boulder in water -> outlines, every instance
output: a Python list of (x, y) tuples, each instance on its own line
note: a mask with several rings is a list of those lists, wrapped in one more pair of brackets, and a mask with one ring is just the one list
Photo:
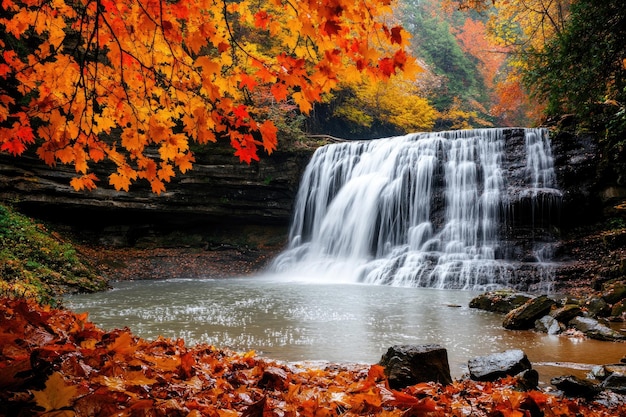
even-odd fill
[(505, 317), (503, 323), (503, 327), (512, 330), (525, 330), (533, 328), (535, 324), (535, 321), (549, 313), (552, 307), (556, 305), (556, 302), (544, 295), (531, 299), (521, 306), (509, 312)]
[(594, 339), (612, 341), (625, 340), (626, 336), (623, 335), (602, 324), (596, 319), (584, 317), (576, 317), (569, 322), (569, 326), (584, 333), (588, 337)]
[(389, 348), (387, 352), (383, 355), (379, 363), (385, 368), (385, 374), (388, 378), (390, 387), (394, 389), (399, 389), (422, 382), (428, 382), (433, 381), (445, 384), (450, 384), (452, 382), (446, 349), (439, 345), (433, 344), (428, 345), (395, 345)]
[(522, 350), (516, 349), (474, 358), (467, 361), (471, 379), (481, 381), (493, 381), (506, 376), (514, 376), (526, 370), (532, 369), (532, 366), (525, 353)]
[(469, 306), (471, 308), (475, 308), (492, 312), (502, 313), (505, 314), (527, 302), (531, 297), (527, 295), (509, 290), (498, 290), (496, 291), (490, 291), (483, 294), (479, 295), (470, 301)]
[(603, 367), (604, 373), (606, 376), (601, 385), (602, 388), (610, 390), (614, 392), (622, 394), (626, 394), (626, 364), (614, 364), (610, 365), (604, 365)]
[(539, 384), (539, 373), (534, 369), (528, 369), (517, 375), (518, 380), (517, 384), (517, 388), (524, 391), (536, 389)]
[(560, 334), (563, 330), (562, 326), (556, 319), (549, 315), (547, 315), (535, 321), (535, 330), (552, 335)]
[(578, 305), (574, 304), (566, 304), (561, 307), (559, 307), (551, 311), (550, 314), (553, 318), (562, 323), (567, 323), (575, 317), (582, 314), (582, 309)]

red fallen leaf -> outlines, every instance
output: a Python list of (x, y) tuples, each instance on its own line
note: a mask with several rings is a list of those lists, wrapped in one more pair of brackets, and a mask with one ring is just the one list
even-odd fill
[(384, 367), (380, 365), (376, 364), (371, 366), (370, 367), (368, 373), (368, 379), (375, 381), (384, 380), (386, 380), (385, 371)]
[(188, 379), (192, 377), (195, 373), (193, 368), (196, 364), (196, 360), (192, 352), (185, 352), (181, 357), (180, 374), (183, 379)]

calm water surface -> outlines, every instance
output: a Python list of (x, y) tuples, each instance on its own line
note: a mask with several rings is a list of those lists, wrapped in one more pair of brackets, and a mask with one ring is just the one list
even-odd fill
[(286, 361), (377, 362), (390, 345), (438, 343), (447, 349), (453, 377), (459, 377), (467, 371), (467, 360), (475, 356), (516, 348), (524, 350), (545, 383), (551, 376), (569, 373), (584, 373), (589, 365), (617, 362), (626, 352), (626, 345), (520, 331), (508, 331), (501, 328), (502, 315), (467, 308), (476, 292), (348, 284), (316, 284), (259, 277), (215, 280), (179, 279), (114, 283), (113, 290), (94, 294), (69, 296), (64, 300), (67, 306), (77, 312), (89, 311), (92, 322), (107, 330), (127, 326), (137, 335), (149, 339), (161, 336), (184, 339), (188, 345), (206, 343), (239, 351), (255, 350), (261, 356)]

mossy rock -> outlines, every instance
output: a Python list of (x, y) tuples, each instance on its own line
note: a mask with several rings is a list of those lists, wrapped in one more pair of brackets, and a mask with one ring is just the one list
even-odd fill
[(614, 304), (621, 300), (626, 299), (626, 282), (622, 280), (618, 281), (612, 281), (604, 284), (603, 289), (602, 298), (609, 304)]
[(624, 315), (626, 315), (626, 299), (623, 299), (618, 302), (614, 304), (611, 310), (611, 316), (616, 317), (620, 317)]
[(496, 291), (491, 291), (480, 295), (471, 300), (468, 307), (505, 314), (527, 302), (531, 297), (527, 295), (509, 290), (500, 290)]

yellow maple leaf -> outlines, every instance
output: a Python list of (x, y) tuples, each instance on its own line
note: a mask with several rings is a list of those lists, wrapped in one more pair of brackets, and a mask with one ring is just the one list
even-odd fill
[(293, 98), (296, 103), (299, 107), (302, 113), (307, 114), (312, 110), (312, 106), (311, 104), (304, 96), (301, 92), (297, 92), (293, 94)]
[(32, 393), (38, 406), (40, 406), (44, 408), (46, 412), (60, 409), (71, 405), (78, 392), (77, 386), (67, 385), (60, 373), (54, 372), (47, 381), (45, 389), (41, 391), (33, 391)]

